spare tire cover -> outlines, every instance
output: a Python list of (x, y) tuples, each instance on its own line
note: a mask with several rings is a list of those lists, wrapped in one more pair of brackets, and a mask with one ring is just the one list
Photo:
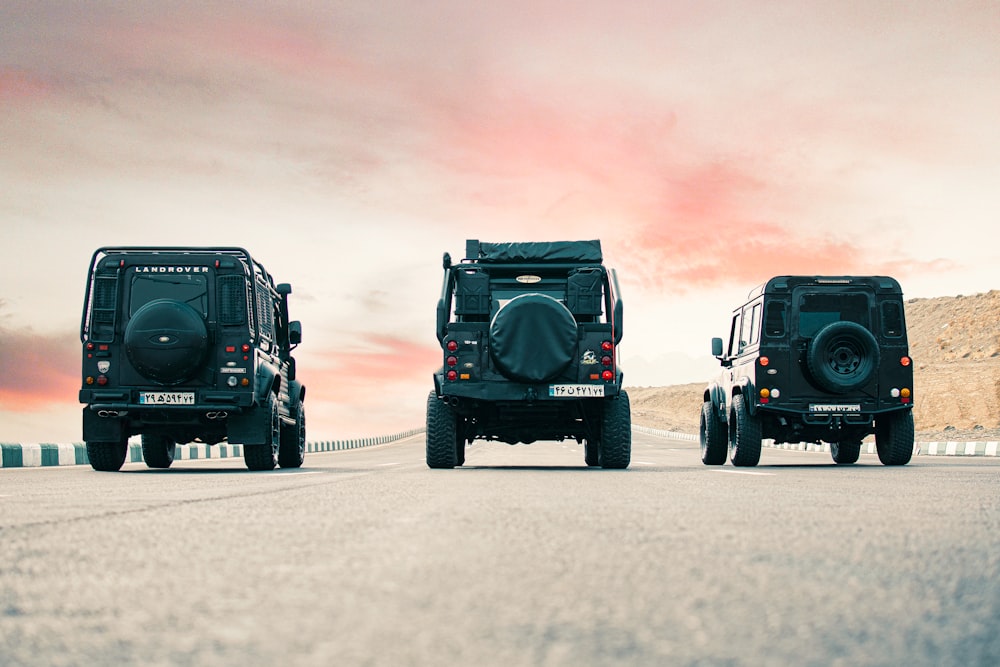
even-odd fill
[(494, 316), (490, 328), (490, 352), (496, 367), (507, 377), (516, 381), (536, 383), (548, 381), (560, 375), (572, 361), (576, 353), (577, 343), (577, 324), (573, 316), (563, 303), (543, 294), (531, 293), (517, 296), (500, 309)]
[(868, 329), (854, 322), (836, 322), (828, 325), (820, 330), (809, 343), (806, 356), (808, 369), (816, 387), (834, 393), (844, 393), (858, 389), (868, 383), (876, 372), (879, 365), (879, 346), (874, 336)]
[(126, 327), (124, 337), (126, 355), (136, 370), (146, 378), (164, 384), (178, 383), (191, 377), (201, 365), (208, 347), (207, 329), (203, 317), (188, 304), (168, 299), (158, 299), (145, 304), (134, 314)]

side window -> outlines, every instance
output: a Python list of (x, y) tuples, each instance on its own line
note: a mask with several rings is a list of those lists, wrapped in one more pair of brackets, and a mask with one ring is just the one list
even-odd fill
[(769, 301), (765, 309), (764, 328), (764, 335), (767, 337), (784, 337), (786, 329), (786, 304), (782, 301)]
[(753, 324), (752, 312), (750, 307), (745, 307), (743, 313), (742, 329), (740, 336), (740, 348), (741, 350), (751, 344)]
[(732, 357), (736, 356), (740, 350), (740, 337), (741, 327), (740, 329), (741, 312), (737, 311), (733, 316), (730, 333), (729, 342), (729, 346), (727, 356)]
[(762, 304), (758, 301), (757, 303), (753, 304), (750, 316), (750, 332), (748, 340), (750, 345), (755, 345), (759, 343), (760, 335), (762, 308)]
[(898, 338), (903, 336), (904, 332), (902, 303), (894, 301), (888, 301), (882, 303), (882, 320), (883, 334), (887, 337)]

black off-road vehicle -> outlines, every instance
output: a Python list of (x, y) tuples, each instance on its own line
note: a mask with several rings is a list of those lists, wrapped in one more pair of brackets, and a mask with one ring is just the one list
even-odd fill
[(734, 310), (727, 348), (719, 337), (712, 340), (712, 351), (723, 367), (719, 379), (705, 389), (700, 425), (702, 461), (708, 465), (724, 465), (727, 453), (735, 466), (754, 466), (759, 462), (762, 438), (771, 438), (777, 443), (828, 442), (835, 463), (848, 464), (857, 462), (863, 438), (874, 433), (878, 456), (884, 465), (904, 465), (910, 461), (914, 445), (913, 400), (913, 368), (908, 348), (902, 292), (897, 280), (882, 276), (864, 277), (778, 276), (751, 292), (746, 303)]
[(600, 241), (491, 243), (469, 240), (465, 259), (456, 265), (445, 253), (443, 292), (437, 307), (437, 337), (442, 347), (443, 367), (434, 374), (434, 390), (429, 394), (427, 408), (426, 459), (430, 468), (451, 468), (464, 465), (466, 444), (478, 439), (502, 441), (511, 444), (571, 438), (584, 445), (586, 465), (620, 469), (629, 466), (631, 450), (631, 420), (627, 393), (622, 390), (622, 373), (617, 362), (617, 346), (622, 336), (622, 307), (615, 271), (604, 267)]
[(288, 319), (289, 284), (275, 284), (269, 272), (244, 249), (221, 247), (103, 247), (95, 252), (90, 263), (81, 328), (83, 348), (82, 387), (78, 398), (83, 405), (83, 438), (94, 470), (118, 471), (127, 457), (129, 436), (141, 433), (143, 457), (150, 468), (167, 468), (172, 464), (176, 444), (197, 441), (213, 444), (226, 440), (243, 444), (246, 467), (255, 470), (302, 466), (305, 450), (304, 386), (296, 380), (295, 361), (290, 352), (301, 342), (301, 325)]

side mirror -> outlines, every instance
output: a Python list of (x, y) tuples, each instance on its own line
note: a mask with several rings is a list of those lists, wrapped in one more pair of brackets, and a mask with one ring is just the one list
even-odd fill
[(712, 339), (712, 355), (717, 358), (722, 356), (723, 352), (723, 342), (721, 338), (716, 337)]
[(300, 321), (291, 321), (288, 326), (288, 334), (289, 344), (294, 345), (300, 344), (302, 339), (302, 329)]
[(288, 365), (287, 378), (290, 382), (296, 379), (296, 364), (295, 359), (290, 357), (288, 360)]
[(276, 286), (276, 290), (278, 294), (283, 295), (287, 295), (292, 293), (292, 288), (290, 284), (286, 283), (281, 283)]

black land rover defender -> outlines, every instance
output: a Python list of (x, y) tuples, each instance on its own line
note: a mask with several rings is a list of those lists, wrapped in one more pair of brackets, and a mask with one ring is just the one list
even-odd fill
[(502, 441), (511, 444), (570, 438), (584, 444), (586, 465), (620, 469), (629, 466), (631, 451), (631, 420), (627, 393), (622, 390), (622, 373), (617, 362), (617, 346), (622, 336), (622, 307), (615, 271), (604, 267), (600, 241), (491, 243), (469, 240), (466, 247), (466, 259), (456, 265), (445, 253), (443, 292), (437, 307), (437, 336), (443, 351), (443, 367), (434, 374), (434, 390), (429, 394), (427, 407), (426, 462), (430, 468), (452, 468), (464, 464), (466, 443), (477, 439)]
[(746, 303), (734, 310), (727, 348), (719, 337), (712, 340), (713, 353), (722, 363), (720, 378), (706, 387), (700, 427), (702, 461), (708, 465), (724, 465), (728, 448), (730, 461), (737, 466), (755, 466), (759, 461), (762, 437), (779, 443), (828, 442), (835, 463), (848, 464), (857, 462), (863, 438), (874, 433), (878, 456), (884, 465), (904, 465), (910, 461), (914, 445), (913, 400), (913, 370), (908, 348), (902, 292), (897, 280), (882, 276), (862, 277), (778, 276), (751, 292)]
[(173, 461), (176, 443), (200, 441), (211, 445), (225, 440), (243, 444), (246, 467), (255, 470), (302, 466), (305, 449), (304, 386), (296, 380), (295, 362), (290, 353), (301, 342), (301, 325), (288, 319), (289, 284), (275, 285), (270, 273), (244, 249), (221, 247), (102, 247), (95, 252), (90, 263), (81, 328), (83, 348), (82, 383), (79, 399), (83, 405), (83, 437), (93, 469), (116, 472), (125, 463), (130, 435), (141, 434), (143, 458), (151, 468), (168, 468)]

